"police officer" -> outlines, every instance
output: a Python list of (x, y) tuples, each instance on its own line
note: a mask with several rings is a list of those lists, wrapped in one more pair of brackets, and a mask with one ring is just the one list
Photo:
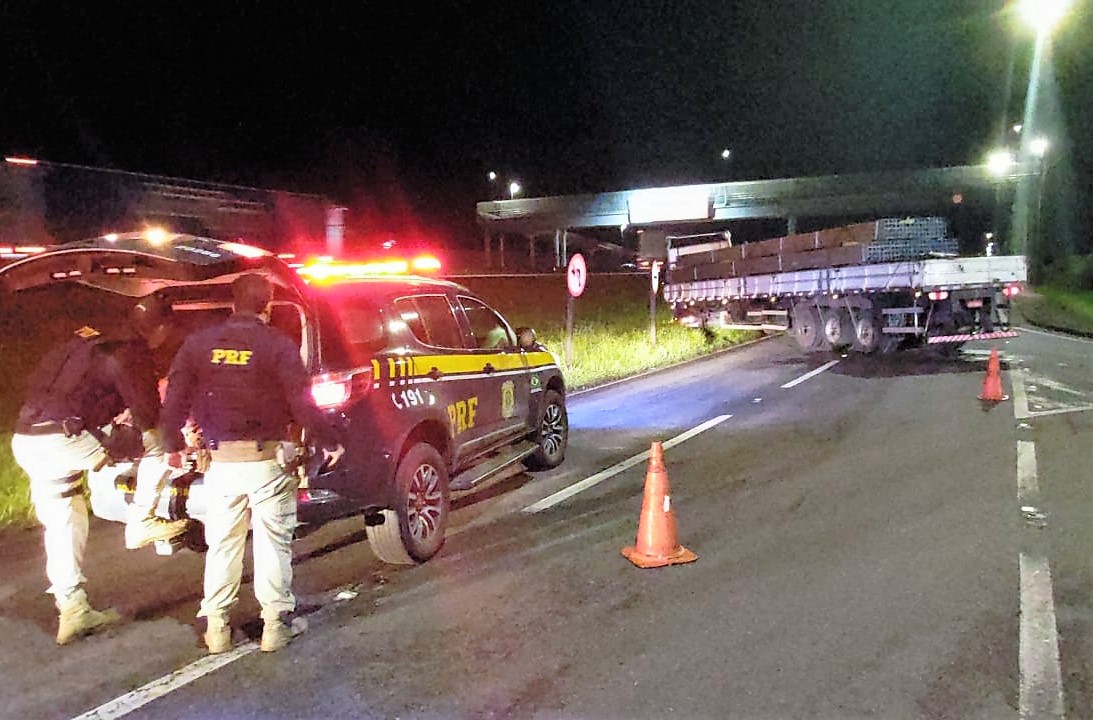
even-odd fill
[[(115, 610), (97, 611), (89, 603), (83, 586), (82, 564), (88, 537), (88, 509), (84, 494), (85, 472), (105, 465), (112, 458), (104, 444), (112, 441), (102, 429), (126, 411), (136, 428), (147, 433), (155, 428), (160, 405), (147, 358), (154, 337), (110, 339), (94, 328), (84, 326), (70, 340), (46, 354), (28, 379), (26, 398), (18, 416), (12, 440), (13, 457), (30, 479), (31, 499), (44, 531), (46, 574), (60, 615), (56, 643), (63, 645), (119, 619)], [(186, 522), (159, 521), (154, 537), (172, 537), (185, 530)]]
[(264, 624), (260, 647), (263, 652), (277, 651), (291, 641), (292, 633), (284, 618), (296, 608), (292, 589), (291, 543), (296, 521), (296, 478), (280, 466), (275, 455), (280, 441), (286, 439), (290, 422), (309, 430), (322, 448), (327, 462), (333, 466), (344, 451), (310, 398), (310, 383), (297, 346), (289, 337), (268, 326), (272, 284), (259, 274), (243, 274), (232, 285), (234, 312), (224, 323), (188, 336), (171, 365), (161, 425), (171, 464), (181, 465), (180, 451), (186, 446), (180, 430), (190, 416), (199, 426), (212, 455), (203, 479), (209, 503), (205, 519), (207, 550), (204, 579), (204, 595), (197, 617), (206, 617), (205, 641), (210, 653), (222, 653), (232, 648), (228, 614), (239, 593), (249, 519), (253, 531), (254, 589)]

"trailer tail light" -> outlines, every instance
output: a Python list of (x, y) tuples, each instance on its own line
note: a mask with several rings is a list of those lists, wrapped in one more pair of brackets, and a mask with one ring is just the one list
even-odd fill
[(1022, 290), (1021, 286), (1018, 284), (1012, 284), (1004, 287), (1002, 293), (1007, 297), (1012, 297), (1016, 296), (1020, 294)]
[(363, 368), (346, 372), (334, 373), (326, 373), (313, 378), (311, 390), (312, 397), (319, 410), (338, 410), (359, 399), (372, 388), (373, 380), (372, 368)]
[(941, 290), (937, 290), (928, 292), (928, 298), (932, 301), (940, 301), (945, 300), (949, 298), (949, 292)]

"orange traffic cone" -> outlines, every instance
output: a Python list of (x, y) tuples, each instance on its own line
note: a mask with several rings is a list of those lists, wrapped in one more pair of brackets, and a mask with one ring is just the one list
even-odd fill
[(638, 567), (649, 568), (691, 562), (697, 559), (697, 554), (678, 544), (676, 525), (671, 509), (670, 488), (663, 460), (662, 442), (653, 442), (650, 453), (636, 546), (622, 548), (621, 553)]
[(990, 402), (998, 402), (1007, 400), (1009, 396), (1003, 395), (999, 356), (996, 348), (992, 348), (988, 363), (987, 375), (984, 380), (983, 389), (978, 399)]

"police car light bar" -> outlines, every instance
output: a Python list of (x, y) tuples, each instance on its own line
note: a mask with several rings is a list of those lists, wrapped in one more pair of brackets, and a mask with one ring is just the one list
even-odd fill
[(320, 283), (360, 278), (378, 275), (403, 275), (413, 273), (430, 273), (440, 271), (441, 263), (436, 257), (429, 255), (421, 255), (410, 260), (400, 259), (365, 262), (347, 262), (324, 259), (307, 263), (296, 269), (299, 274), (309, 281)]

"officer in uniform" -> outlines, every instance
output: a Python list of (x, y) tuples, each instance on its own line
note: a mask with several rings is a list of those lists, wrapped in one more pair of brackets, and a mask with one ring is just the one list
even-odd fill
[[(111, 448), (118, 435), (104, 431), (124, 411), (156, 454), (155, 428), (160, 407), (152, 368), (148, 362), (149, 350), (157, 341), (158, 334), (142, 334), (143, 341), (135, 337), (109, 339), (96, 329), (84, 326), (70, 340), (46, 354), (28, 380), (26, 399), (18, 416), (12, 440), (13, 456), (30, 480), (31, 499), (44, 531), (46, 574), (60, 615), (56, 643), (63, 645), (119, 619), (115, 610), (97, 611), (89, 603), (83, 585), (82, 563), (88, 537), (88, 507), (84, 495), (85, 471), (101, 467), (111, 461)], [(186, 530), (186, 521), (171, 522), (160, 519), (149, 528), (151, 539), (170, 538)], [(153, 476), (160, 474), (153, 459)]]
[(180, 430), (191, 416), (200, 428), (211, 453), (211, 462), (203, 477), (208, 503), (205, 524), (207, 550), (204, 579), (204, 595), (197, 617), (206, 617), (205, 641), (210, 653), (222, 653), (232, 648), (228, 615), (240, 588), (248, 521), (253, 530), (254, 588), (264, 625), (260, 648), (268, 653), (282, 648), (291, 640), (292, 631), (284, 619), (296, 608), (292, 589), (291, 542), (295, 528), (297, 478), (280, 466), (275, 456), (280, 441), (287, 439), (290, 422), (302, 427), (316, 439), (330, 465), (337, 462), (344, 450), (310, 398), (310, 381), (300, 357), (299, 347), (282, 332), (267, 326), (273, 286), (259, 274), (243, 274), (232, 285), (234, 313), (223, 323), (188, 336), (171, 365), (161, 426), (170, 464), (179, 465), (185, 443)]

